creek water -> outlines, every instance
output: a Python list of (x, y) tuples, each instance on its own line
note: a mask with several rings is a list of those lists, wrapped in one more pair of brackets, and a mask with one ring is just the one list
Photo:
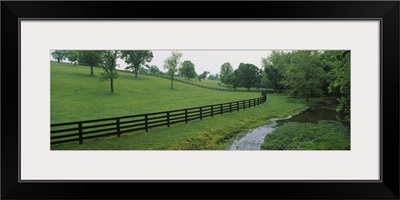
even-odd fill
[(331, 108), (327, 107), (319, 106), (314, 107), (310, 108), (299, 113), (298, 114), (281, 119), (272, 119), (273, 123), (268, 125), (261, 126), (251, 130), (247, 133), (241, 138), (234, 141), (228, 150), (260, 150), (261, 145), (264, 141), (265, 136), (270, 133), (277, 128), (288, 122), (311, 123), (315, 123), (321, 120), (337, 120), (337, 115), (335, 110)]

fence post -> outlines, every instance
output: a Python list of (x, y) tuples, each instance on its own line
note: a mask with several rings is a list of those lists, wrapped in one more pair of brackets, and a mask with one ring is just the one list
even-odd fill
[(236, 104), (237, 108), (237, 112), (239, 112), (239, 101), (237, 101), (237, 106)]
[(189, 110), (185, 109), (185, 122), (188, 123), (188, 111)]
[(229, 106), (230, 114), (232, 111), (232, 103), (230, 101)]
[(243, 100), (243, 107), (244, 111), (246, 107), (245, 103), (245, 100)]
[(120, 137), (120, 120), (118, 117), (116, 120), (117, 136)]
[(253, 99), (253, 107), (257, 106), (256, 105), (256, 99)]
[(213, 105), (211, 105), (211, 115), (213, 118)]
[(167, 112), (167, 127), (170, 127), (170, 112)]
[(221, 103), (220, 106), (220, 114), (223, 115), (223, 107)]
[(79, 122), (78, 126), (79, 130), (79, 144), (82, 144), (83, 142), (83, 137), (82, 126), (82, 122)]
[(198, 108), (200, 109), (200, 118), (202, 121), (202, 107)]
[(251, 108), (251, 100), (250, 99), (248, 100), (249, 104), (249, 108)]
[(145, 129), (147, 133), (148, 131), (148, 116), (146, 113), (145, 118)]

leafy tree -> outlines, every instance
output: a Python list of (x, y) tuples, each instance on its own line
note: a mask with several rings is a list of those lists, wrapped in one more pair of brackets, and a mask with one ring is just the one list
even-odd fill
[(167, 58), (164, 62), (164, 69), (166, 69), (169, 71), (167, 72), (170, 77), (171, 81), (171, 89), (173, 89), (173, 83), (174, 77), (176, 72), (178, 72), (180, 65), (181, 61), (180, 60), (183, 55), (181, 52), (175, 51), (176, 52), (172, 52), (170, 57)]
[(150, 72), (150, 70), (148, 68), (140, 66), (139, 69), (139, 73), (142, 74), (149, 74)]
[(211, 72), (205, 71), (201, 74), (198, 74), (197, 77), (200, 82), (201, 80), (202, 79), (206, 79), (207, 75)]
[(185, 60), (182, 64), (180, 69), (179, 70), (181, 75), (185, 77), (189, 80), (190, 78), (194, 78), (196, 77), (195, 66), (191, 61), (187, 60)]
[(93, 76), (94, 76), (93, 67), (95, 67), (100, 66), (100, 65), (102, 61), (102, 51), (90, 50), (82, 50), (84, 51), (79, 51), (78, 57), (78, 61), (81, 65), (82, 64), (90, 66), (90, 75)]
[(285, 69), (291, 62), (291, 53), (286, 53), (282, 51), (273, 51), (271, 55), (270, 55), (266, 58), (262, 58), (262, 65), (266, 74), (266, 79), (268, 79), (268, 86), (272, 88), (275, 92), (279, 92), (284, 88), (284, 84), (283, 84)]
[(233, 69), (230, 63), (229, 62), (225, 62), (227, 63), (222, 64), (220, 71), (220, 79), (221, 83), (225, 84), (226, 79), (229, 74), (233, 73)]
[(241, 83), (241, 86), (245, 87), (247, 91), (250, 91), (250, 88), (257, 85), (259, 80), (259, 72), (260, 72), (259, 68), (252, 64), (244, 63), (240, 63), (237, 74), (235, 76), (240, 79)]
[(57, 60), (57, 62), (59, 62), (63, 60), (64, 60), (65, 56), (65, 50), (56, 50), (54, 51), (50, 54), (54, 57), (53, 58)]
[(336, 110), (341, 113), (345, 114), (345, 121), (350, 122), (350, 66), (350, 55), (351, 55), (350, 51), (334, 51), (332, 56), (335, 60), (332, 65), (332, 69), (329, 74), (332, 80), (329, 86), (329, 91), (332, 92), (339, 91), (340, 95), (338, 99), (338, 105)]
[(74, 64), (76, 66), (77, 64), (79, 51), (75, 50), (67, 50), (65, 54), (65, 57), (72, 63), (70, 64)]
[(113, 86), (114, 79), (117, 79), (119, 75), (118, 74), (116, 70), (117, 63), (117, 59), (120, 55), (120, 51), (114, 50), (107, 50), (101, 52), (102, 60), (101, 65), (104, 71), (100, 74), (100, 81), (106, 81), (110, 80), (110, 85), (111, 93), (114, 93), (114, 84)]
[(234, 88), (234, 91), (236, 91), (237, 87), (239, 87), (241, 83), (241, 81), (239, 77), (240, 72), (239, 71), (237, 68), (234, 72), (228, 75), (227, 76), (225, 82), (228, 85)]
[(155, 65), (150, 65), (152, 66), (149, 66), (150, 73), (154, 75), (159, 75), (160, 73), (160, 72), (159, 68)]
[(139, 70), (140, 65), (147, 65), (145, 64), (152, 61), (153, 55), (152, 51), (146, 50), (125, 50), (121, 51), (121, 58), (128, 64), (130, 64), (130, 66), (126, 68), (132, 68), (135, 74), (135, 77), (137, 77), (137, 74)]
[(215, 75), (211, 74), (206, 78), (209, 80), (219, 80), (219, 76), (217, 72)]
[(305, 51), (296, 51), (292, 52), (292, 62), (288, 67), (285, 74), (285, 78), (284, 82), (288, 88), (291, 95), (305, 97), (308, 102), (310, 96), (318, 96), (322, 94), (322, 81), (325, 77), (324, 71), (319, 60), (319, 56), (317, 51)]

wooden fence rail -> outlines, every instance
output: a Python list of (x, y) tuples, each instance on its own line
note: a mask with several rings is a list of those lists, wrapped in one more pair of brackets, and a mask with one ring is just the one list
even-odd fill
[(112, 136), (120, 137), (120, 135), (124, 133), (142, 130), (148, 131), (151, 128), (163, 126), (170, 127), (170, 125), (183, 122), (187, 123), (193, 120), (201, 119), (208, 117), (213, 117), (217, 115), (222, 115), (225, 113), (229, 113), (243, 109), (254, 107), (263, 103), (266, 101), (266, 94), (264, 96), (257, 98), (212, 105), (168, 111), (119, 117), (99, 119), (82, 121), (62, 123), (51, 124), (51, 144), (55, 144), (78, 141), (81, 145), (84, 140), (101, 137)]

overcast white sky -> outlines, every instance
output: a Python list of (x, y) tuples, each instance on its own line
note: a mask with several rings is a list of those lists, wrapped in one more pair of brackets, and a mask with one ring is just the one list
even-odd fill
[[(212, 74), (220, 73), (220, 68), (223, 63), (228, 62), (232, 65), (233, 69), (237, 69), (238, 66), (241, 62), (246, 63), (250, 63), (255, 65), (261, 69), (261, 57), (266, 57), (273, 51), (263, 50), (186, 50), (184, 51), (179, 51), (183, 53), (181, 61), (189, 60), (195, 64), (195, 69), (198, 74), (202, 73), (204, 71), (208, 71)], [(155, 65), (162, 71), (167, 71), (163, 69), (164, 60), (170, 56), (172, 51), (168, 50), (152, 50), (153, 54), (153, 58), (150, 65)], [(118, 59), (119, 68), (124, 70), (127, 65), (122, 59)]]

